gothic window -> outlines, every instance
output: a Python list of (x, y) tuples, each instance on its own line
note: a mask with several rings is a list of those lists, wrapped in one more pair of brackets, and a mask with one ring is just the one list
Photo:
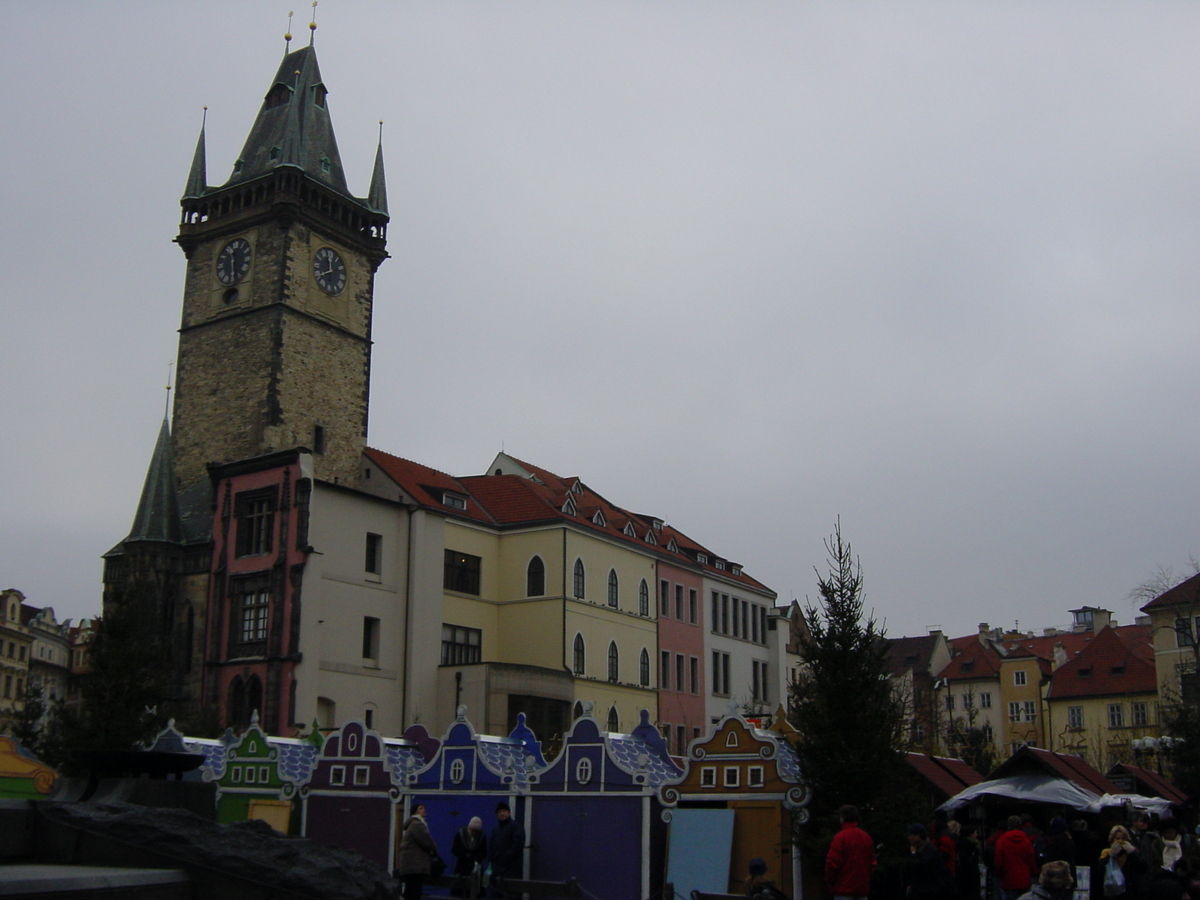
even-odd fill
[(275, 505), (274, 490), (266, 492), (240, 493), (235, 501), (236, 515), (236, 556), (243, 557), (267, 554), (271, 551)]
[(608, 606), (614, 608), (618, 608), (619, 597), (618, 576), (614, 569), (610, 569), (608, 577), (608, 589), (607, 598)]
[(583, 675), (585, 671), (585, 650), (584, 641), (581, 635), (577, 634), (574, 640), (573, 653), (573, 670), (575, 675)]
[(607, 724), (607, 730), (614, 733), (619, 732), (620, 728), (619, 717), (615, 705), (614, 705), (609, 709)]
[(639, 663), (639, 682), (641, 686), (646, 687), (650, 686), (650, 664), (648, 652), (644, 647), (641, 653)]
[(270, 595), (269, 591), (255, 591), (243, 594), (241, 601), (240, 630), (240, 642), (248, 643), (266, 640), (268, 612)]
[(645, 579), (642, 579), (639, 588), (639, 614), (645, 616), (649, 616), (649, 606), (648, 585)]
[(608, 650), (608, 681), (613, 682), (617, 682), (619, 673), (619, 655), (616, 643), (611, 641)]
[(545, 568), (544, 563), (540, 556), (534, 556), (530, 561), (527, 568), (527, 589), (526, 596), (532, 597), (545, 595)]
[(577, 558), (574, 565), (574, 597), (578, 599), (585, 599), (585, 573), (584, 566), (581, 559)]

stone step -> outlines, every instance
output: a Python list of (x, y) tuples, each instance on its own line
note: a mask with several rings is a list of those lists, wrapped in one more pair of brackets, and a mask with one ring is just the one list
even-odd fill
[(118, 900), (193, 900), (192, 884), (186, 873), (175, 869), (147, 869), (27, 863), (0, 864), (0, 897), (4, 900), (68, 900)]

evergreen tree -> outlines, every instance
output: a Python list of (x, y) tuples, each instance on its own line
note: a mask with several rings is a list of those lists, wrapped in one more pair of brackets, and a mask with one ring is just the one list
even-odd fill
[(801, 645), (799, 673), (791, 688), (790, 716), (798, 732), (803, 775), (809, 784), (811, 825), (805, 843), (812, 854), (822, 853), (837, 826), (836, 811), (844, 803), (859, 807), (862, 826), (887, 848), (885, 859), (903, 859), (906, 851), (905, 825), (922, 820), (926, 812), (917, 800), (903, 755), (904, 708), (891, 683), (886, 663), (885, 632), (871, 615), (864, 618), (863, 581), (860, 563), (843, 537), (839, 520), (831, 537), (825, 543), (829, 572), (823, 575), (817, 570), (820, 606), (808, 605), (804, 611), (810, 637)]
[(149, 739), (161, 728), (166, 716), (159, 711), (164, 698), (168, 696), (168, 667), (164, 665), (165, 647), (155, 591), (147, 586), (134, 585), (123, 590), (119, 599), (106, 605), (105, 615), (98, 622), (95, 636), (89, 648), (89, 670), (80, 681), (80, 701), (77, 705), (55, 704), (44, 743), (48, 762), (69, 771), (74, 768), (70, 753), (77, 750), (128, 750)]

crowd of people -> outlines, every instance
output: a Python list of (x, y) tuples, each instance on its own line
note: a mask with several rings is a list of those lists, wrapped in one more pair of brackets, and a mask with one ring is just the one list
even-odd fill
[[(506, 900), (513, 896), (505, 887), (506, 879), (520, 879), (522, 872), (522, 856), (526, 838), (523, 826), (512, 817), (509, 805), (504, 801), (496, 805), (496, 823), (489, 836), (484, 834), (482, 819), (474, 817), (454, 834), (451, 853), (455, 858), (453, 874), (462, 877), (468, 885), (474, 878), (476, 890), (483, 885), (489, 888), (491, 897)], [(403, 825), (395, 875), (400, 879), (403, 900), (421, 900), (426, 877), (442, 875), (446, 867), (439, 854), (426, 822), (426, 807), (418, 802)], [(471, 887), (456, 887), (453, 892), (455, 896), (467, 897), (472, 895)]]
[[(1040, 828), (1030, 814), (1008, 816), (985, 835), (977, 825), (960, 823), (939, 812), (931, 823), (915, 823), (908, 828), (909, 853), (904, 872), (905, 900), (1070, 900), (1076, 893), (1079, 870), (1087, 871), (1090, 900), (1200, 900), (1200, 829), (1190, 835), (1175, 818), (1157, 819), (1138, 813), (1128, 825), (1113, 825), (1103, 837), (1080, 818), (1070, 825), (1061, 815), (1050, 819), (1047, 831)], [(866, 900), (871, 893), (876, 866), (875, 843), (858, 824), (858, 810), (846, 805), (839, 812), (841, 829), (832, 840), (826, 856), (824, 878), (833, 900)]]

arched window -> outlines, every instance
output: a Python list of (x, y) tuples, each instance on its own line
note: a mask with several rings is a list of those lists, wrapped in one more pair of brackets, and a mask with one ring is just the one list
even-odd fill
[(646, 687), (650, 686), (650, 660), (647, 649), (643, 648), (641, 652), (639, 663), (639, 682), (641, 686)]
[(581, 559), (577, 558), (574, 565), (574, 597), (580, 599), (584, 599), (585, 595), (585, 575), (584, 566)]
[(583, 675), (585, 671), (585, 650), (583, 638), (580, 634), (577, 634), (574, 641), (573, 653), (574, 659), (574, 665), (573, 670), (576, 675)]
[(648, 585), (645, 579), (642, 579), (639, 588), (639, 614), (642, 616), (649, 616), (649, 600)]
[(610, 642), (608, 650), (608, 681), (613, 682), (618, 682), (619, 666), (619, 656), (617, 646), (615, 642)]
[(615, 705), (613, 705), (609, 710), (607, 722), (607, 731), (615, 733), (620, 731), (620, 726), (619, 717)]
[(534, 556), (530, 561), (527, 570), (527, 588), (526, 597), (541, 596), (545, 594), (545, 566), (540, 556)]
[(614, 569), (610, 569), (608, 577), (608, 587), (607, 598), (608, 606), (614, 608), (618, 607), (619, 594), (618, 577)]
[[(247, 680), (246, 687), (246, 723), (248, 726), (252, 714), (257, 711), (261, 719), (262, 715), (262, 687), (261, 682), (257, 675), (253, 675)], [(269, 727), (264, 724), (264, 728)]]
[(226, 718), (228, 723), (231, 727), (240, 727), (249, 720), (249, 715), (246, 709), (246, 697), (245, 684), (240, 676), (236, 676), (231, 683), (229, 689)]

